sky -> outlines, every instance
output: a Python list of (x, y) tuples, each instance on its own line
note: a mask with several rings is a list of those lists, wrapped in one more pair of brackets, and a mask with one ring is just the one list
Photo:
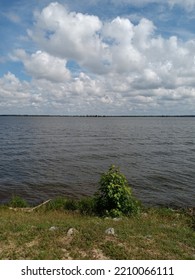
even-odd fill
[(0, 0), (0, 114), (30, 114), (79, 115), (195, 115), (195, 0), (74, 0), (60, 0), (56, 2), (45, 0)]

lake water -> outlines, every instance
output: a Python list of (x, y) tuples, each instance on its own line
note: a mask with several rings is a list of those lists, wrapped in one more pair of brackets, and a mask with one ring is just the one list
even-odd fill
[(134, 194), (146, 205), (157, 205), (191, 207), (195, 207), (195, 118), (191, 117), (58, 117), (0, 116), (0, 203), (5, 203), (14, 195), (21, 196), (31, 203), (36, 204), (50, 198), (62, 195), (72, 197), (91, 195), (97, 190), (100, 175), (104, 172), (113, 164), (120, 167), (132, 188)]

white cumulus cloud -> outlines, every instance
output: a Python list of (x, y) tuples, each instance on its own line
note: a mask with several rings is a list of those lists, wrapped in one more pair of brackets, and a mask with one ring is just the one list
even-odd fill
[(45, 52), (40, 50), (33, 54), (29, 55), (22, 49), (17, 49), (14, 53), (13, 59), (20, 60), (22, 61), (27, 72), (33, 77), (39, 79), (45, 79), (50, 80), (54, 82), (62, 82), (68, 80), (70, 77), (70, 73), (68, 69), (66, 69), (66, 61), (65, 59), (61, 59), (57, 57), (52, 56)]
[[(64, 6), (58, 3), (51, 3), (40, 12), (36, 12), (34, 25), (28, 30), (28, 34), (37, 47), (37, 51), (30, 53), (23, 49), (17, 49), (11, 56), (12, 60), (21, 61), (27, 73), (32, 76), (32, 80), (28, 82), (22, 82), (17, 77), (10, 73), (1, 78), (0, 85), (1, 106), (3, 107), (5, 103), (20, 108), (22, 99), (24, 105), (33, 106), (39, 110), (57, 113), (68, 113), (89, 114), (95, 113), (110, 114), (114, 113), (129, 114), (133, 112), (145, 113), (149, 112), (174, 113), (180, 112), (185, 114), (194, 112), (195, 96), (195, 65), (194, 61), (195, 53), (195, 39), (185, 41), (179, 40), (177, 36), (165, 38), (157, 33), (158, 29), (151, 20), (143, 18), (136, 24), (132, 23), (128, 18), (120, 17), (104, 21), (96, 16), (68, 11)], [(70, 66), (72, 60), (80, 66), (75, 72)], [(143, 3), (148, 1), (139, 1)]]
[(33, 29), (28, 31), (30, 37), (36, 42), (44, 49), (48, 52), (55, 56), (67, 59), (74, 59), (79, 61), (81, 65), (87, 65), (90, 69), (94, 70), (95, 66), (97, 71), (101, 71), (102, 63), (103, 63), (100, 59), (103, 55), (105, 47), (100, 38), (98, 33), (102, 27), (102, 23), (98, 17), (96, 16), (73, 12), (69, 13), (68, 12), (65, 7), (58, 3), (52, 3), (45, 8), (39, 13), (36, 14), (36, 23)]

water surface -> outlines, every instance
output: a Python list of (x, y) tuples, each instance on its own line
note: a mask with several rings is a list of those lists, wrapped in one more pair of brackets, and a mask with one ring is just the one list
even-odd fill
[(37, 203), (46, 199), (62, 195), (77, 197), (94, 194), (97, 188), (101, 173), (108, 169), (111, 164), (118, 166), (125, 175), (135, 194), (143, 203), (152, 205), (191, 206), (195, 206), (195, 118), (191, 117), (86, 117), (47, 117), (13, 116), (0, 116), (0, 202), (7, 202), (13, 194), (22, 196), (32, 203)]

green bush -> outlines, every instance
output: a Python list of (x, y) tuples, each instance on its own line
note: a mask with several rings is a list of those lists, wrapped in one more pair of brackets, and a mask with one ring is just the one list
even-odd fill
[(135, 214), (139, 212), (140, 208), (138, 201), (134, 198), (131, 192), (131, 188), (128, 185), (128, 183), (124, 175), (120, 172), (119, 168), (116, 168), (113, 164), (107, 172), (102, 175), (100, 181), (100, 187), (96, 195), (97, 212), (101, 215), (108, 215), (114, 217), (125, 215)]
[(12, 196), (12, 197), (8, 204), (10, 207), (13, 207), (18, 208), (16, 207), (23, 208), (28, 207), (28, 203), (22, 198), (18, 196), (14, 196), (16, 195)]

